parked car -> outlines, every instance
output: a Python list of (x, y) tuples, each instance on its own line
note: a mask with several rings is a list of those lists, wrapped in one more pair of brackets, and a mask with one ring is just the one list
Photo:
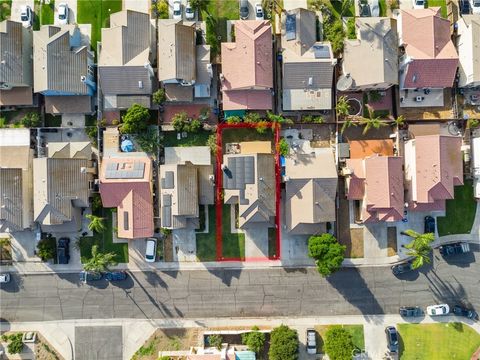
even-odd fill
[(64, 25), (69, 23), (69, 9), (67, 4), (65, 3), (60, 3), (58, 7), (58, 20), (59, 24)]
[(70, 259), (69, 249), (70, 239), (68, 238), (63, 237), (58, 240), (57, 251), (58, 264), (68, 264)]
[(20, 17), (23, 27), (28, 28), (32, 26), (33, 22), (33, 12), (30, 7), (31, 6), (26, 5), (22, 5), (20, 9)]
[(453, 308), (453, 313), (458, 316), (463, 316), (473, 320), (478, 320), (479, 318), (478, 313), (472, 309), (468, 309), (464, 307), (459, 305), (455, 305)]
[(394, 353), (398, 352), (398, 334), (396, 328), (393, 326), (388, 326), (385, 330), (385, 331), (387, 338), (387, 344), (389, 351)]
[(472, 12), (472, 14), (480, 14), (480, 0), (469, 0), (469, 4)]
[(317, 353), (316, 342), (316, 331), (313, 329), (307, 329), (306, 336), (307, 341), (306, 348), (308, 354), (315, 354)]
[(190, 3), (191, 2), (187, 2), (185, 9), (185, 19), (188, 20), (194, 20), (195, 18), (195, 11), (192, 7)]
[(256, 3), (255, 6), (255, 19), (258, 20), (264, 20), (264, 14), (262, 6), (260, 3)]
[(435, 233), (435, 220), (434, 218), (430, 216), (426, 216), (424, 219), (424, 233)]
[(409, 261), (395, 265), (391, 267), (392, 273), (397, 276), (398, 275), (406, 273), (414, 270), (413, 268), (412, 261)]
[(471, 14), (471, 10), (469, 0), (460, 0), (460, 11), (462, 15), (467, 14)]
[(440, 316), (449, 314), (450, 310), (449, 305), (447, 304), (440, 304), (436, 305), (432, 305), (427, 307), (427, 314), (431, 316)]
[(412, 0), (413, 9), (423, 9), (425, 6), (425, 0)]
[(180, 1), (175, 1), (173, 4), (173, 19), (180, 20), (182, 19), (182, 5)]
[(240, 8), (240, 18), (243, 20), (247, 20), (249, 15), (248, 2), (248, 0), (240, 0), (239, 4)]
[(374, 17), (379, 17), (380, 15), (379, 1), (377, 0), (369, 0), (370, 8), (371, 12), (371, 16)]
[(368, 3), (359, 1), (359, 9), (360, 17), (370, 17), (371, 15), (371, 11), (370, 6)]
[(113, 272), (109, 272), (105, 273), (105, 277), (107, 281), (122, 281), (127, 279), (127, 273), (124, 271), (111, 271)]
[(470, 251), (470, 247), (468, 243), (452, 243), (454, 244), (449, 244), (440, 246), (439, 249), (440, 253), (444, 258), (447, 257), (460, 254), (466, 253)]
[(403, 317), (418, 317), (423, 316), (423, 310), (419, 307), (400, 307), (399, 312), (399, 314)]
[(9, 283), (11, 281), (11, 277), (9, 273), (1, 273), (0, 276), (0, 284), (3, 283)]
[(145, 260), (148, 262), (155, 262), (156, 256), (157, 243), (157, 239), (153, 238), (148, 238), (146, 244)]
[(96, 281), (101, 280), (103, 276), (102, 275), (101, 273), (95, 273), (83, 271), (79, 274), (80, 281), (85, 282), (92, 281)]

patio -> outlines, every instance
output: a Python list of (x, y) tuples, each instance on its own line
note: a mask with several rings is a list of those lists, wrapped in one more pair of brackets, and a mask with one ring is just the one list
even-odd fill
[[(397, 103), (398, 115), (403, 115), (408, 120), (428, 120), (449, 119), (453, 119), (451, 88), (440, 90), (431, 89), (427, 95), (422, 89), (418, 91), (409, 91), (406, 94), (405, 90), (401, 90), (397, 99)], [(414, 101), (417, 96), (424, 98), (422, 101)], [(403, 97), (403, 103), (400, 102)]]
[(413, 90), (409, 89), (400, 90), (400, 107), (414, 107), (418, 108), (431, 107), (444, 107), (444, 93), (443, 89), (417, 89)]

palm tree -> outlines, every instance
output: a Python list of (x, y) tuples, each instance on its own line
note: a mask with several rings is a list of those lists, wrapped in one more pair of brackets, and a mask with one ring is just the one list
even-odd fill
[(353, 126), (357, 126), (357, 121), (355, 117), (351, 116), (346, 116), (348, 117), (345, 117), (340, 131), (341, 133), (342, 134), (343, 134), (345, 130), (349, 127)]
[(362, 117), (359, 122), (363, 125), (365, 125), (364, 129), (362, 133), (364, 135), (372, 128), (379, 129), (379, 128), (384, 126), (388, 126), (388, 124), (380, 119), (380, 117), (376, 116), (375, 117), (375, 112), (373, 108), (368, 104), (366, 104), (367, 109), (368, 113), (368, 117)]
[(104, 224), (104, 218), (92, 214), (88, 214), (87, 213), (86, 218), (90, 220), (88, 227), (89, 230), (92, 231), (99, 233), (102, 233), (106, 228)]
[(293, 121), (290, 119), (284, 118), (283, 116), (272, 113), (269, 111), (267, 111), (267, 117), (271, 122), (275, 122), (281, 124), (293, 124)]
[(404, 246), (408, 249), (407, 255), (415, 257), (411, 266), (415, 269), (419, 268), (426, 263), (430, 263), (430, 253), (432, 249), (430, 245), (435, 239), (434, 233), (428, 233), (422, 234), (410, 229), (409, 229), (402, 232), (403, 235), (409, 236), (413, 239), (411, 243)]
[(341, 118), (347, 117), (349, 115), (350, 109), (350, 105), (346, 96), (340, 96), (337, 101), (336, 108), (337, 116)]
[(405, 119), (402, 114), (399, 117), (395, 118), (394, 117), (390, 115), (389, 118), (389, 119), (393, 121), (397, 127), (402, 127), (405, 123)]
[(116, 254), (112, 252), (108, 253), (102, 253), (98, 252), (98, 245), (93, 245), (91, 249), (91, 258), (86, 261), (83, 266), (86, 272), (97, 273), (108, 271), (110, 266), (114, 266), (118, 263), (115, 260)]

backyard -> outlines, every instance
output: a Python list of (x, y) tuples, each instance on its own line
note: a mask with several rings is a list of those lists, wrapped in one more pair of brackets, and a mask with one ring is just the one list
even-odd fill
[(187, 133), (187, 137), (179, 139), (177, 137), (178, 132), (174, 131), (169, 131), (163, 132), (163, 147), (173, 147), (178, 146), (178, 147), (201, 146), (205, 146), (209, 137), (213, 133), (209, 131), (201, 130), (195, 133)]
[[(355, 347), (363, 350), (365, 349), (364, 332), (363, 325), (342, 325), (343, 328), (349, 332), (352, 337), (352, 340)], [(323, 339), (328, 329), (332, 325), (320, 325), (315, 327), (317, 334), (317, 353), (323, 353), (323, 347), (324, 341)]]
[(83, 0), (77, 2), (77, 19), (78, 23), (83, 24), (88, 23), (92, 25), (90, 42), (93, 49), (96, 52), (97, 41), (101, 41), (101, 28), (105, 28), (109, 26), (109, 18), (110, 14), (121, 11), (122, 9), (122, 0)]
[(114, 228), (112, 222), (112, 214), (113, 210), (103, 208), (97, 216), (101, 216), (105, 219), (104, 224), (106, 229), (101, 233), (94, 232), (93, 236), (85, 237), (80, 238), (80, 253), (82, 261), (83, 262), (91, 257), (91, 249), (93, 245), (98, 245), (100, 252), (105, 253), (112, 252), (116, 254), (116, 261), (120, 263), (128, 263), (128, 243), (113, 243), (113, 234)]
[[(355, 8), (354, 1), (351, 1), (348, 7), (344, 9), (343, 10), (343, 15), (342, 12), (343, 1), (328, 1), (327, 6), (331, 9), (333, 14), (336, 18), (340, 18), (342, 13), (343, 18), (344, 17), (351, 17), (355, 16)], [(323, 0), (307, 0), (307, 6), (310, 10), (315, 5), (326, 2)], [(382, 4), (380, 4), (380, 8), (382, 8)], [(382, 2), (381, 0), (380, 3)]]
[(400, 359), (405, 360), (428, 359), (444, 360), (459, 359), (470, 359), (475, 350), (480, 346), (480, 335), (474, 330), (468, 326), (461, 323), (438, 323), (434, 324), (399, 324), (398, 329), (400, 337)]
[(273, 147), (274, 141), (274, 134), (270, 129), (266, 129), (264, 133), (259, 133), (256, 129), (252, 128), (227, 128), (222, 130), (222, 135), (223, 151), (225, 151), (225, 144), (230, 143), (234, 143), (252, 141), (271, 141)]
[(437, 227), (439, 235), (440, 236), (455, 234), (469, 234), (471, 230), (475, 217), (477, 203), (474, 198), (472, 180), (465, 180), (464, 185), (455, 187), (454, 194), (454, 199), (446, 201), (446, 217), (437, 217)]

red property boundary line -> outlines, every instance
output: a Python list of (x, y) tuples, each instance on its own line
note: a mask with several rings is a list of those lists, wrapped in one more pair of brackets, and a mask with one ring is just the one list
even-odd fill
[[(279, 151), (280, 129), (280, 124), (274, 122), (262, 123), (257, 124), (246, 123), (230, 124), (222, 123), (217, 126), (217, 136), (216, 143), (217, 147), (216, 158), (216, 221), (216, 261), (238, 261), (257, 262), (269, 260), (279, 260), (281, 252), (281, 238), (280, 215), (281, 174), (280, 155)], [(223, 210), (223, 200), (222, 196), (223, 184), (223, 174), (221, 166), (223, 161), (223, 150), (222, 133), (224, 129), (241, 128), (256, 128), (260, 126), (265, 126), (274, 130), (275, 158), (275, 180), (276, 187), (275, 192), (276, 200), (275, 198), (276, 213), (275, 217), (276, 237), (276, 255), (271, 257), (247, 258), (243, 259), (239, 258), (226, 258), (222, 256), (223, 250), (222, 228)]]

